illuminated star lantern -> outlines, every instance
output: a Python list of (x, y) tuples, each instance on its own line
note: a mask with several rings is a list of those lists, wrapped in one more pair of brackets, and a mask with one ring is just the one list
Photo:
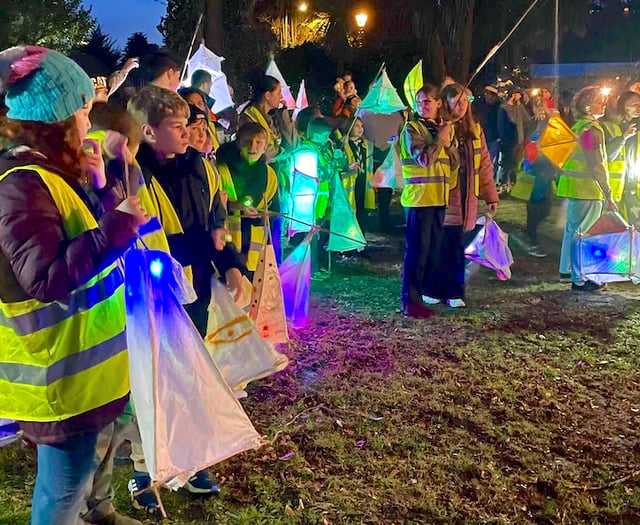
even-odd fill
[(640, 260), (640, 238), (637, 231), (631, 226), (616, 212), (607, 212), (601, 216), (591, 228), (585, 233), (578, 232), (577, 248), (574, 252), (574, 263), (581, 277), (599, 283), (626, 281), (630, 281), (636, 284), (640, 283), (640, 268), (638, 264)]
[(571, 154), (576, 146), (576, 136), (571, 129), (564, 121), (561, 117), (554, 115), (549, 120), (546, 126), (541, 130), (533, 134), (530, 141), (525, 146), (525, 157), (528, 162), (533, 163), (538, 159), (538, 155), (543, 154), (553, 164), (560, 170)]

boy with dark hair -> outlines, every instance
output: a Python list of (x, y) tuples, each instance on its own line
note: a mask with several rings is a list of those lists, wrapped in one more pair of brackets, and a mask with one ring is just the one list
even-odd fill
[(204, 70), (201, 69), (194, 71), (191, 77), (191, 83), (192, 87), (198, 89), (207, 94), (209, 94), (211, 90), (213, 83), (212, 77), (210, 73)]
[(175, 92), (180, 84), (180, 73), (181, 69), (178, 61), (168, 49), (159, 49), (148, 54), (142, 57), (140, 65), (140, 74), (142, 81)]
[(252, 272), (256, 270), (260, 254), (260, 250), (266, 234), (262, 210), (266, 207), (278, 212), (279, 206), (277, 191), (278, 185), (276, 174), (272, 167), (266, 164), (265, 154), (267, 147), (267, 131), (257, 123), (248, 122), (238, 130), (236, 141), (230, 143), (222, 148), (218, 158), (217, 168), (222, 179), (232, 181), (233, 188), (230, 192), (228, 207), (230, 214), (228, 218), (229, 229), (234, 243), (240, 250), (246, 262), (248, 270)]
[[(189, 131), (187, 127), (189, 107), (182, 97), (171, 91), (150, 85), (142, 89), (129, 101), (128, 110), (141, 127), (143, 140), (136, 157), (168, 238), (171, 253), (193, 277), (197, 300), (185, 308), (201, 335), (206, 335), (207, 311), (211, 298), (211, 280), (214, 274), (213, 263), (225, 279), (228, 286), (240, 293), (243, 267), (233, 246), (226, 245), (224, 223), (226, 213), (220, 199), (217, 180), (214, 173), (206, 169), (203, 156), (189, 145)], [(190, 478), (184, 487), (192, 493), (213, 494), (219, 490), (206, 471), (201, 471)], [(151, 481), (138, 451), (132, 450), (135, 470), (129, 488), (132, 493), (148, 487)]]

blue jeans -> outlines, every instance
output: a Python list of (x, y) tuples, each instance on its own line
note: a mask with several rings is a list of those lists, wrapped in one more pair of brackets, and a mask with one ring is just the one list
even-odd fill
[(85, 494), (83, 490), (86, 482), (94, 467), (94, 456), (96, 448), (98, 434), (90, 434), (73, 438), (63, 443), (54, 445), (37, 445), (37, 473), (32, 503), (31, 525), (75, 525), (78, 520), (81, 505)]

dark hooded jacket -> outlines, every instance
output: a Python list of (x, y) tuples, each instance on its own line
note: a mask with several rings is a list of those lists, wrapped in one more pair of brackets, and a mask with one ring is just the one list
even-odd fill
[(171, 202), (185, 233), (167, 236), (171, 253), (183, 266), (192, 266), (195, 290), (199, 298), (206, 297), (210, 294), (211, 278), (213, 274), (212, 261), (221, 276), (231, 268), (245, 270), (234, 247), (228, 244), (223, 251), (215, 251), (211, 234), (214, 229), (223, 228), (226, 217), (226, 212), (218, 192), (214, 195), (212, 207), (209, 185), (201, 154), (191, 148), (184, 154), (163, 162), (159, 161), (152, 148), (146, 144), (142, 144), (136, 157), (141, 167), (146, 184), (151, 184), (152, 176), (160, 184)]

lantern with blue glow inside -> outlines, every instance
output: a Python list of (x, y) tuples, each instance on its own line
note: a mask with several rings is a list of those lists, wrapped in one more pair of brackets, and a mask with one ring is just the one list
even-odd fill
[(293, 157), (292, 168), (292, 179), (289, 214), (294, 220), (290, 221), (289, 230), (290, 236), (300, 232), (308, 232), (315, 223), (315, 210), (319, 184), (318, 167), (318, 153), (312, 150), (302, 150), (295, 153)]
[(585, 234), (577, 232), (577, 241), (573, 256), (575, 266), (578, 270), (580, 277), (598, 283), (630, 281), (636, 284), (640, 283), (640, 269), (638, 265), (640, 258), (640, 238), (637, 231), (625, 221), (617, 212), (606, 212)]

